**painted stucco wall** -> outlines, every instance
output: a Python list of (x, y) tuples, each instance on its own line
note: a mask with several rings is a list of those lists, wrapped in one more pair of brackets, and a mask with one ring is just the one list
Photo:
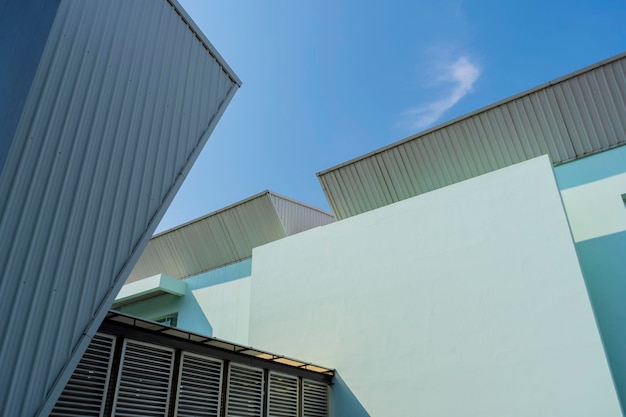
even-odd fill
[(193, 291), (193, 297), (200, 307), (205, 318), (207, 318), (212, 328), (212, 336), (221, 339), (226, 340), (243, 345), (248, 345), (249, 324), (250, 310), (250, 290), (251, 284), (250, 277), (203, 288)]
[(579, 257), (611, 369), (623, 408), (626, 403), (626, 330), (626, 243), (626, 209), (622, 194), (626, 193), (626, 145), (618, 148), (565, 164), (555, 168), (555, 172), (571, 227)]
[[(123, 306), (119, 308), (121, 312), (152, 320), (169, 315), (178, 314), (177, 327), (193, 332), (215, 337), (237, 343), (246, 345), (248, 341), (249, 319), (251, 258), (209, 271), (183, 280), (187, 285), (184, 296), (163, 295)], [(128, 285), (135, 285), (142, 281), (137, 281)]]
[(621, 414), (551, 165), (545, 156), (256, 248), (253, 255), (249, 343), (253, 346), (337, 368), (338, 373), (331, 397), (332, 416), (531, 416), (620, 416)]

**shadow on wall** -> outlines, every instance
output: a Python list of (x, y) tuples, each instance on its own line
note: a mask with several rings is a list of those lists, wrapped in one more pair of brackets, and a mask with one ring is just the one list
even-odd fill
[(626, 348), (626, 335), (623, 324), (626, 320), (626, 305), (623, 300), (626, 295), (626, 280), (624, 280), (624, 272), (626, 265), (623, 249), (626, 245), (626, 231), (613, 234), (576, 243), (576, 247), (590, 297), (614, 381), (623, 410), (626, 409), (626, 359), (624, 355)]
[(329, 415), (337, 417), (342, 417), (346, 416), (353, 417), (370, 417), (370, 415), (361, 404), (359, 401), (349, 388), (338, 372), (336, 372), (333, 380), (333, 384), (330, 391), (330, 396), (329, 405), (330, 411)]

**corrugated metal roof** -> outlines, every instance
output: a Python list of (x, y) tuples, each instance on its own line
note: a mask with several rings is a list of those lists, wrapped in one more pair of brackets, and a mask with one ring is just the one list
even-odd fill
[(0, 321), (0, 363), (2, 386), (0, 390), (0, 416), (46, 416), (163, 214), (239, 85), (236, 77), (204, 41), (202, 35), (181, 19), (182, 12), (174, 2), (149, 0), (61, 1), (0, 179), (0, 314), (7, 319)]
[(626, 54), (622, 54), (602, 62), (505, 100), (322, 172), (318, 176), (335, 217), (341, 219), (355, 215), (547, 153), (555, 165), (603, 151), (626, 143)]
[(334, 222), (334, 217), (330, 214), (324, 211), (304, 204), (283, 196), (270, 192), (269, 195), (274, 205), (284, 227), (287, 235), (291, 235), (316, 227), (322, 226)]
[(150, 241), (138, 261), (127, 282), (131, 282), (158, 274), (165, 274), (178, 279), (194, 275), (251, 257), (253, 248), (304, 230), (329, 223), (334, 220), (330, 214), (268, 191), (264, 192), (154, 236)]

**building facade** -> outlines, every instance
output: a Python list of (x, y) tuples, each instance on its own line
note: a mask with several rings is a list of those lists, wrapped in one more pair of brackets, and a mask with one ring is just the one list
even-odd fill
[[(196, 275), (177, 276), (156, 260), (157, 251), (144, 253), (146, 269), (129, 282), (116, 301), (122, 311), (155, 320), (175, 320), (178, 327), (194, 326), (200, 332), (322, 364), (336, 370), (330, 398), (330, 416), (483, 415), (536, 416), (619, 416), (626, 397), (626, 365), (622, 356), (626, 346), (623, 272), (626, 228), (626, 55), (620, 55), (317, 174), (337, 221), (250, 245), (251, 256), (217, 264)], [(234, 246), (213, 233), (200, 233), (199, 222), (187, 224), (188, 245), (171, 243), (164, 251), (180, 269)], [(259, 233), (272, 222), (258, 215), (244, 233)], [(171, 289), (182, 279), (192, 291)], [(165, 248), (165, 232), (151, 241)]]

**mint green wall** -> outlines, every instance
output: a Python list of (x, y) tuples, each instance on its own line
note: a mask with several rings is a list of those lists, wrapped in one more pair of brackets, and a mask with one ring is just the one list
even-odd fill
[(193, 332), (210, 336), (213, 335), (213, 329), (211, 324), (196, 301), (190, 289), (187, 289), (186, 295), (180, 297), (168, 294), (133, 303), (119, 308), (121, 312), (152, 320), (171, 314), (178, 313), (178, 320), (177, 327)]
[(342, 381), (331, 388), (332, 416), (426, 416), (433, 417), (622, 416), (550, 162), (541, 157), (256, 248), (251, 279), (250, 345), (336, 368)]
[(561, 191), (582, 268), (615, 383), (624, 410), (626, 404), (626, 209), (621, 195), (626, 193), (626, 145), (556, 167), (554, 171)]
[(622, 146), (600, 153), (596, 154), (564, 164), (558, 166), (554, 168), (555, 175), (560, 189), (563, 190), (626, 172), (626, 146)]
[(588, 289), (593, 303), (596, 316), (615, 382), (622, 404), (626, 404), (626, 240), (626, 232), (621, 232), (577, 243), (577, 248), (583, 271), (585, 275)]
[[(177, 327), (193, 332), (215, 337), (221, 337), (234, 342), (242, 343), (241, 337), (232, 337), (233, 331), (229, 326), (232, 320), (228, 315), (228, 311), (223, 310), (223, 314), (218, 314), (207, 316), (208, 307), (200, 305), (201, 301), (196, 294), (199, 290), (202, 299), (208, 298), (207, 291), (200, 291), (211, 287), (216, 289), (227, 299), (231, 299), (236, 304), (235, 300), (245, 297), (245, 284), (242, 292), (242, 284), (235, 282), (250, 276), (251, 266), (251, 258), (219, 268), (185, 279), (187, 290), (184, 296), (164, 295), (123, 306), (119, 311), (148, 319), (155, 319), (167, 315), (178, 313), (178, 320)], [(214, 330), (224, 328), (228, 329), (222, 335)], [(247, 327), (234, 334), (239, 335), (243, 332), (247, 335)], [(243, 315), (248, 316), (247, 312), (236, 314)], [(246, 303), (249, 304), (249, 294)], [(226, 322), (226, 327), (222, 324)]]

